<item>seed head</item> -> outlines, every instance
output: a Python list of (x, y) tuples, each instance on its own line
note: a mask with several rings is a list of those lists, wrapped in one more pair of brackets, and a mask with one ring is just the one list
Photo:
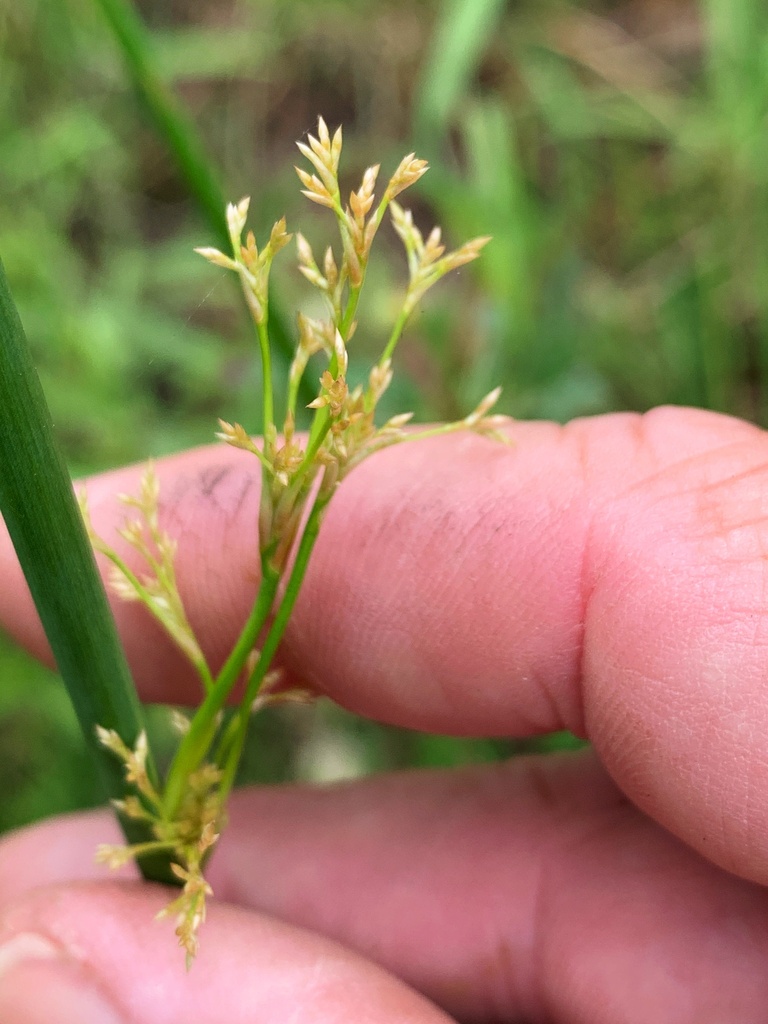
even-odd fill
[(286, 220), (283, 216), (279, 221), (275, 223), (272, 229), (268, 245), (270, 256), (273, 256), (288, 244), (293, 235), (286, 232)]
[(315, 175), (311, 175), (299, 167), (294, 167), (300, 180), (305, 187), (301, 193), (317, 204), (333, 209), (336, 207), (336, 202), (325, 184)]
[(320, 379), (321, 393), (314, 401), (308, 404), (307, 408), (316, 409), (327, 407), (332, 417), (337, 417), (341, 415), (348, 392), (346, 382), (342, 374), (335, 378), (327, 369)]
[(486, 415), (499, 399), (502, 391), (501, 387), (496, 387), (482, 399), (476, 408), (462, 422), (468, 429), (473, 427), (486, 417)]
[(193, 250), (215, 265), (228, 269), (237, 270), (237, 263), (233, 260), (214, 248), (208, 247), (198, 247)]
[(338, 329), (335, 331), (334, 344), (334, 352), (337, 359), (338, 367), (338, 371), (340, 375), (346, 374), (348, 365), (348, 356), (343, 337)]
[(374, 165), (365, 171), (361, 185), (357, 192), (353, 191), (350, 195), (350, 207), (356, 221), (362, 226), (365, 218), (369, 212), (373, 203), (375, 183), (381, 165)]
[(121, 846), (105, 844), (99, 844), (96, 849), (95, 858), (96, 862), (105, 865), (111, 869), (116, 870), (128, 863), (134, 858), (134, 851), (128, 846)]
[(339, 274), (338, 269), (333, 252), (332, 247), (328, 245), (324, 257), (324, 271), (327, 287), (329, 291), (333, 291), (338, 281)]
[(450, 270), (455, 269), (478, 258), (483, 247), (491, 240), (491, 236), (482, 236), (471, 240), (463, 245), (458, 249), (448, 254), (444, 260), (446, 272)]
[(391, 200), (413, 184), (428, 170), (428, 161), (416, 158), (414, 152), (404, 157), (390, 180), (385, 193), (386, 198)]
[(311, 268), (316, 268), (317, 266), (310, 243), (307, 240), (301, 232), (297, 232), (295, 236), (298, 257), (301, 264)]
[(250, 197), (244, 197), (238, 204), (228, 204), (226, 214), (228, 228), (234, 252), (239, 252), (240, 240), (247, 217), (250, 201)]

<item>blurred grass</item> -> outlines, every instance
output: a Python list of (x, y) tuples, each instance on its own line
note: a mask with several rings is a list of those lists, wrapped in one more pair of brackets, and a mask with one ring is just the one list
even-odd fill
[[(489, 0), (231, 0), (227, 3), (143, 0), (138, 6), (162, 84), (196, 127), (212, 176), (232, 199), (251, 192), (254, 221), (261, 233), (283, 212), (314, 241), (322, 241), (322, 219), (299, 197), (292, 169), (294, 143), (321, 113), (344, 126), (349, 183), (374, 159), (390, 168), (412, 147), (434, 165), (411, 199), (419, 224), (441, 223), (451, 241), (490, 231), (495, 237), (482, 258), (425, 306), (401, 353), (402, 374), (390, 407), (413, 408), (420, 419), (452, 417), (501, 381), (505, 411), (520, 416), (566, 418), (620, 408), (643, 409), (664, 402), (694, 404), (768, 423), (768, 8), (761, 0), (521, 1), (511, 5)], [(0, 9), (0, 248), (70, 467), (82, 473), (206, 441), (218, 413), (254, 426), (258, 421), (256, 374), (249, 331), (223, 274), (219, 284), (190, 249), (216, 241), (188, 177), (136, 96), (116, 42), (96, 0), (30, 0)], [(60, 685), (5, 643), (0, 649), (0, 786), (0, 829), (96, 798)], [(275, 778), (498, 757), (513, 745), (400, 734), (321, 706), (316, 712), (274, 713), (258, 731), (264, 761), (251, 757), (247, 774)], [(372, 273), (351, 378), (380, 345), (392, 313), (391, 289), (404, 279), (392, 236), (384, 262)], [(298, 275), (288, 269), (279, 277), (281, 306), (289, 310), (306, 295)]]

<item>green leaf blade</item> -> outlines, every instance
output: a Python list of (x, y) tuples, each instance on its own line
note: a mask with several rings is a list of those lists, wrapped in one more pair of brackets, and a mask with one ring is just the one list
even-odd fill
[[(13, 302), (4, 269), (0, 261), (0, 508), (56, 662), (72, 701), (86, 741), (97, 761), (107, 794), (115, 798), (125, 797), (126, 785), (121, 764), (96, 741), (96, 725), (116, 730), (130, 747), (144, 728), (142, 711), (73, 492), (69, 475), (53, 434), (53, 426), (18, 313)], [(170, 881), (166, 866), (158, 858), (141, 864), (146, 876)], [(146, 831), (139, 822), (120, 821), (130, 843), (147, 839)]]

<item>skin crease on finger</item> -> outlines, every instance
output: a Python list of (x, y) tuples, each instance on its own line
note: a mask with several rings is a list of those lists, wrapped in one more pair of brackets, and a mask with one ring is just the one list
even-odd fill
[[(516, 736), (565, 727), (590, 737), (612, 777), (635, 803), (713, 861), (748, 878), (768, 883), (768, 651), (766, 565), (768, 513), (768, 441), (764, 433), (742, 421), (694, 410), (658, 409), (644, 416), (613, 415), (558, 425), (515, 424), (511, 449), (471, 435), (437, 439), (387, 450), (357, 469), (344, 484), (328, 515), (282, 654), (290, 671), (354, 710), (378, 719), (441, 732)], [(180, 537), (179, 576), (189, 614), (214, 662), (221, 659), (252, 597), (257, 561), (252, 531), (258, 498), (255, 472), (239, 452), (212, 450), (184, 454), (161, 465), (166, 508), (165, 526)], [(131, 605), (117, 610), (144, 697), (177, 700), (190, 692), (177, 657)], [(0, 621), (32, 649), (41, 650), (39, 628), (20, 598), (18, 571), (6, 543), (0, 557), (5, 586), (0, 597)], [(135, 489), (137, 471), (127, 469), (91, 483), (94, 522), (105, 533), (116, 518), (113, 492)]]

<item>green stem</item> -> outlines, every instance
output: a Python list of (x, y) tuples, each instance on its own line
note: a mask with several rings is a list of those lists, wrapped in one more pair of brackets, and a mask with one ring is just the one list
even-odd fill
[(281, 577), (270, 565), (269, 559), (266, 555), (262, 557), (262, 582), (252, 611), (235, 645), (216, 679), (216, 686), (224, 686), (231, 689), (238, 677), (247, 658), (254, 646), (271, 610)]
[(237, 731), (229, 749), (219, 792), (221, 800), (225, 801), (232, 787), (247, 733), (251, 708), (270, 666), (286, 628), (299, 593), (320, 528), (323, 512), (329, 499), (317, 499), (312, 509), (298, 547), (295, 560), (281, 601), (261, 649), (258, 661), (249, 679), (237, 716)]
[[(316, 409), (310, 428), (305, 456), (302, 462), (302, 469), (309, 465), (308, 455), (310, 451), (316, 453), (330, 426), (330, 414), (326, 405)], [(334, 377), (338, 370), (338, 361), (334, 352), (329, 364), (329, 370)]]
[(324, 405), (317, 413), (313, 421), (306, 449), (300, 466), (296, 474), (297, 479), (301, 479), (303, 474), (311, 465), (331, 426), (331, 418), (328, 408)]
[(156, 853), (162, 851), (166, 851), (173, 854), (176, 844), (172, 841), (156, 840), (135, 844), (132, 848), (132, 852), (134, 856), (146, 853)]
[(286, 406), (286, 418), (291, 417), (295, 421), (298, 392), (299, 378), (293, 378), (289, 377)]
[(215, 755), (212, 760), (214, 764), (218, 767), (224, 766), (230, 752), (238, 730), (238, 726), (240, 710), (239, 708), (233, 712), (221, 734), (218, 743)]
[(270, 614), (281, 577), (270, 567), (268, 557), (262, 556), (262, 581), (251, 613), (235, 645), (205, 699), (193, 716), (190, 728), (182, 740), (169, 769), (164, 796), (165, 813), (170, 820), (174, 817), (182, 800), (189, 774), (197, 769), (205, 758), (214, 740), (217, 728), (217, 718), (237, 680), (250, 653)]
[(373, 234), (371, 238), (371, 244), (380, 226), (386, 211), (391, 201), (391, 200), (385, 193), (380, 202), (375, 212), (374, 217), (375, 226)]
[[(272, 429), (274, 425), (274, 406), (271, 356), (266, 311), (264, 317), (257, 325), (257, 331), (260, 349), (262, 365), (263, 411), (263, 436), (265, 440), (272, 436)], [(266, 479), (263, 485), (267, 485)]]
[(362, 288), (364, 283), (367, 266), (363, 265), (361, 268), (361, 281), (358, 286), (350, 288), (347, 304), (343, 318), (339, 326), (339, 331), (346, 344), (357, 309)]
[(405, 304), (400, 312), (391, 332), (390, 336), (379, 361), (379, 366), (391, 358), (400, 339), (405, 326), (410, 316), (410, 311)]

